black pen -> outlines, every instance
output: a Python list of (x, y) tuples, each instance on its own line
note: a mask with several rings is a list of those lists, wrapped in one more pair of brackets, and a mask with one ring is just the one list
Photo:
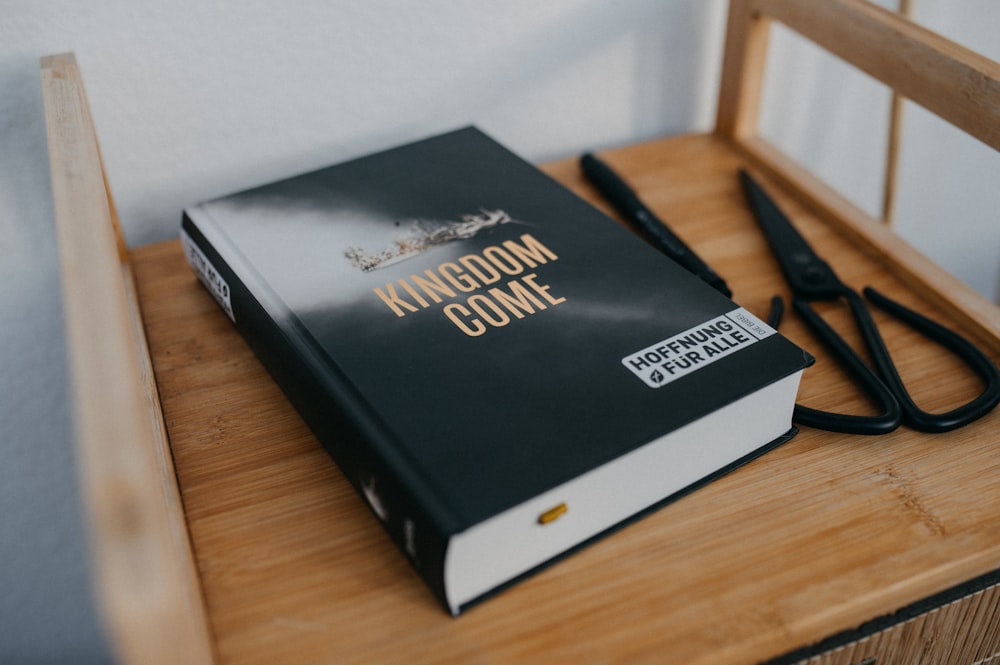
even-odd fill
[(639, 229), (648, 241), (669, 257), (726, 296), (731, 297), (732, 293), (722, 278), (717, 274), (660, 220), (653, 212), (649, 210), (636, 194), (609, 166), (592, 154), (588, 153), (581, 156), (580, 163), (585, 176), (627, 220)]

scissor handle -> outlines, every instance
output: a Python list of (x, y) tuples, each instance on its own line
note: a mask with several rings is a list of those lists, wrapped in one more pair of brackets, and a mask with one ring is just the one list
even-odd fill
[(911, 398), (889, 354), (873, 354), (873, 359), (880, 376), (894, 393), (902, 409), (904, 422), (915, 429), (927, 432), (946, 432), (965, 425), (983, 416), (1000, 403), (1000, 370), (984, 353), (961, 335), (889, 298), (870, 287), (866, 287), (863, 292), (870, 301), (891, 315), (942, 346), (961, 359), (982, 379), (985, 385), (983, 391), (968, 403), (943, 413), (930, 413), (919, 408)]
[[(840, 361), (851, 376), (869, 395), (881, 409), (881, 413), (873, 416), (843, 414), (815, 409), (798, 404), (794, 407), (793, 420), (800, 424), (824, 430), (854, 434), (877, 435), (886, 434), (898, 428), (902, 420), (902, 410), (892, 392), (851, 347), (817, 314), (808, 301), (793, 297), (793, 307), (829, 351)], [(856, 323), (869, 350), (874, 355), (883, 354), (888, 357), (884, 344), (864, 301), (852, 291), (845, 289), (842, 295), (848, 302)]]

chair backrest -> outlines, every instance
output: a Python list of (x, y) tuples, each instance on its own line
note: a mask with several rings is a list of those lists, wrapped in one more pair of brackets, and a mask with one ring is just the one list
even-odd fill
[(963, 324), (982, 331), (986, 337), (995, 337), (1000, 330), (1000, 310), (993, 308), (973, 290), (905, 244), (891, 230), (826, 184), (757, 133), (770, 28), (774, 20), (888, 86), (896, 93), (916, 103), (994, 149), (1000, 151), (1000, 65), (925, 28), (896, 13), (863, 0), (730, 0), (715, 132), (733, 142), (754, 165), (776, 178), (847, 236), (872, 248), (898, 276), (918, 286), (933, 301)]
[(717, 132), (735, 139), (744, 140), (755, 136), (770, 22), (775, 19), (819, 46), (877, 79), (899, 93), (994, 148), (1000, 151), (1000, 65), (917, 25), (898, 14), (862, 0), (731, 0), (717, 118)]

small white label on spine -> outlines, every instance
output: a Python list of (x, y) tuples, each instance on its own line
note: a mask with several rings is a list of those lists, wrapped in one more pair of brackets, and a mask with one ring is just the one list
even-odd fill
[(668, 384), (775, 333), (774, 329), (743, 308), (738, 308), (728, 313), (705, 322), (625, 357), (622, 361), (623, 365), (650, 387), (658, 388)]
[(186, 232), (182, 229), (181, 238), (187, 260), (199, 278), (233, 322), (235, 322), (230, 296), (230, 289), (228, 285), (205, 255)]

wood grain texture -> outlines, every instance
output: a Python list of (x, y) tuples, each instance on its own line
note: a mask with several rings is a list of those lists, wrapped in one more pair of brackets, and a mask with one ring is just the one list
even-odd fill
[(42, 58), (41, 67), (57, 238), (59, 247), (76, 432), (76, 455), (87, 512), (98, 596), (112, 644), (121, 662), (139, 664), (210, 663), (213, 654), (188, 535), (138, 307), (132, 272), (104, 172), (80, 73), (72, 53)]
[(983, 665), (1000, 658), (1000, 586), (992, 586), (964, 598), (934, 609), (894, 626), (824, 653), (800, 661), (799, 665)]
[[(804, 429), (792, 442), (530, 578), (454, 620), (442, 611), (184, 262), (178, 242), (136, 248), (132, 253), (148, 339), (220, 663), (529, 662), (748, 664), (778, 656), (1000, 567), (1000, 456), (997, 451), (999, 412), (956, 432), (929, 436), (905, 428), (876, 439)], [(764, 317), (772, 294), (785, 292), (784, 282), (747, 207), (735, 174), (751, 162), (740, 147), (715, 135), (693, 135), (660, 140), (601, 154), (675, 230), (729, 282), (739, 304)], [(764, 183), (843, 278), (852, 287), (872, 286), (943, 321), (955, 317), (896, 275), (891, 245), (871, 252), (764, 173)], [(875, 314), (903, 375), (923, 407), (944, 410), (978, 391), (978, 381), (960, 363), (887, 317)], [(817, 365), (807, 371), (799, 398), (813, 407), (863, 411), (871, 408), (792, 315), (781, 329), (817, 356)], [(545, 170), (587, 199), (595, 199), (573, 160), (546, 165)], [(843, 331), (843, 311), (834, 309), (825, 314)], [(994, 360), (1000, 334), (991, 337)], [(975, 308), (997, 309), (983, 300)]]

